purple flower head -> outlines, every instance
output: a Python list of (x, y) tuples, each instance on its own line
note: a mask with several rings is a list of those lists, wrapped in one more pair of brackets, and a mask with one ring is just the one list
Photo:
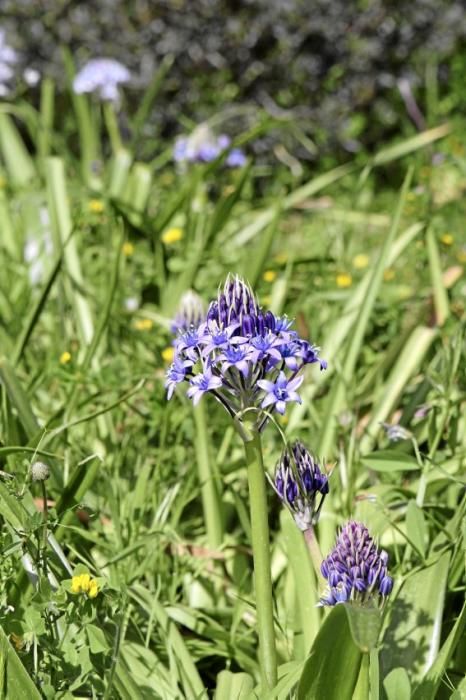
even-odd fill
[(105, 58), (98, 58), (89, 60), (76, 75), (73, 82), (73, 91), (78, 94), (98, 92), (101, 99), (105, 101), (118, 102), (119, 98), (119, 92), (118, 88), (120, 84), (129, 82), (131, 75), (128, 69), (117, 60)]
[[(190, 368), (188, 396), (197, 403), (203, 394), (210, 391), (232, 416), (241, 421), (244, 410), (256, 416), (256, 428), (262, 430), (268, 421), (271, 410), (283, 414), (288, 403), (302, 401), (297, 391), (303, 379), (300, 373), (306, 362), (303, 351), (305, 341), (300, 339), (287, 318), (278, 318), (270, 311), (262, 309), (250, 286), (238, 276), (229, 275), (214, 300), (210, 304), (204, 318), (200, 320), (197, 305), (195, 314), (189, 304), (189, 312), (177, 316), (175, 327), (180, 331), (174, 341), (175, 356), (179, 361), (188, 363)], [(169, 397), (173, 394), (172, 385), (174, 379), (170, 374)], [(322, 481), (320, 492), (323, 496), (326, 484)], [(321, 478), (316, 472), (315, 479)]]
[(7, 44), (6, 37), (6, 31), (0, 28), (0, 97), (4, 97), (10, 92), (10, 88), (8, 84), (14, 77), (14, 67), (18, 60), (17, 52)]
[(190, 361), (184, 361), (177, 357), (176, 358), (166, 373), (167, 379), (165, 385), (167, 389), (167, 398), (170, 399), (175, 389), (177, 384), (185, 380), (188, 370), (191, 365)]
[(285, 413), (286, 403), (293, 401), (301, 404), (301, 399), (296, 390), (301, 384), (304, 378), (302, 375), (291, 380), (288, 380), (284, 372), (281, 370), (275, 382), (267, 380), (262, 380), (258, 381), (258, 386), (266, 392), (266, 394), (260, 407), (265, 408), (272, 406), (282, 415)]
[(384, 551), (379, 551), (367, 528), (362, 523), (351, 521), (344, 526), (339, 535), (334, 549), (322, 563), (321, 568), (322, 574), (329, 584), (329, 589), (325, 597), (320, 600), (321, 605), (334, 605), (340, 602), (356, 602), (361, 605), (382, 604), (393, 588), (393, 580), (387, 573), (388, 554)]
[(222, 380), (218, 377), (213, 375), (211, 367), (206, 367), (203, 372), (193, 377), (190, 381), (190, 386), (187, 392), (188, 397), (193, 400), (194, 406), (198, 403), (204, 393), (214, 390), (222, 386)]
[(316, 524), (326, 495), (329, 491), (328, 478), (321, 470), (316, 460), (301, 442), (296, 441), (291, 447), (287, 446), (276, 466), (274, 479), (271, 483), (278, 496), (289, 509), (299, 528), (304, 531)]
[(192, 328), (197, 328), (203, 322), (205, 315), (204, 303), (200, 296), (191, 290), (188, 290), (181, 298), (176, 315), (171, 324), (171, 330), (173, 334), (186, 331)]
[[(206, 124), (200, 124), (192, 133), (189, 137), (182, 136), (177, 139), (174, 146), (173, 155), (174, 160), (179, 163), (208, 163), (214, 161), (225, 151), (230, 147), (231, 140), (227, 135), (223, 134), (216, 136)], [(234, 147), (227, 155), (225, 162), (228, 167), (243, 167), (246, 163), (246, 157), (242, 150)]]

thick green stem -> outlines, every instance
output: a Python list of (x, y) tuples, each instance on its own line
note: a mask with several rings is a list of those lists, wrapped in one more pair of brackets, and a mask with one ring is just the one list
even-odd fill
[(221, 507), (219, 490), (212, 467), (209, 450), (207, 426), (204, 406), (202, 402), (194, 408), (194, 417), (196, 429), (196, 435), (195, 444), (198, 472), (201, 488), (201, 494), (208, 544), (211, 549), (217, 549), (221, 546), (223, 539), (223, 529)]
[(259, 644), (259, 657), (263, 687), (262, 692), (272, 689), (277, 683), (277, 668), (273, 614), (272, 582), (271, 578), (270, 553), (266, 482), (263, 463), (260, 434), (252, 429), (248, 436), (250, 439), (245, 441), (245, 447), (248, 476), (250, 504), (255, 590)]
[(326, 581), (321, 572), (321, 566), (323, 559), (319, 544), (316, 537), (314, 528), (312, 526), (303, 532), (304, 537), (318, 581), (321, 586), (326, 586)]

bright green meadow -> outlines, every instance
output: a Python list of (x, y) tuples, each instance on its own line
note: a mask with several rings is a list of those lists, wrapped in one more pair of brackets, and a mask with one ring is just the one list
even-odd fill
[[(164, 65), (122, 130), (115, 110), (83, 95), (56, 96), (53, 81), (44, 78), (37, 109), (24, 98), (0, 104), (0, 474), (1, 562), (0, 697), (12, 700), (43, 698), (278, 700), (459, 700), (466, 698), (465, 575), (466, 535), (465, 217), (466, 161), (465, 122), (459, 116), (437, 112), (422, 133), (410, 127), (370, 155), (361, 153), (344, 164), (327, 160), (315, 171), (291, 158), (256, 164), (250, 152), (245, 168), (226, 169), (222, 155), (211, 163), (174, 167), (172, 144), (143, 127), (170, 65)], [(387, 554), (394, 587), (380, 612), (346, 604), (318, 607), (325, 586), (313, 567), (303, 536), (267, 481), (267, 514), (270, 536), (273, 623), (278, 673), (261, 668), (252, 553), (251, 501), (244, 447), (231, 419), (213, 397), (205, 394), (196, 410), (180, 386), (168, 403), (164, 383), (172, 352), (170, 324), (183, 294), (193, 288), (208, 304), (229, 273), (240, 275), (253, 286), (263, 307), (294, 319), (300, 334), (320, 347), (329, 369), (308, 365), (300, 392), (303, 404), (289, 404), (284, 418), (276, 415), (262, 435), (264, 469), (271, 477), (285, 442), (300, 438), (330, 475), (330, 487), (315, 534), (325, 557), (345, 521), (361, 520)], [(289, 133), (291, 126), (258, 110), (249, 129), (233, 142), (244, 149), (265, 133)], [(31, 467), (39, 462), (49, 467), (49, 478), (41, 481)], [(217, 115), (214, 129), (228, 131), (228, 118)], [(390, 439), (390, 426), (397, 426), (398, 440)]]

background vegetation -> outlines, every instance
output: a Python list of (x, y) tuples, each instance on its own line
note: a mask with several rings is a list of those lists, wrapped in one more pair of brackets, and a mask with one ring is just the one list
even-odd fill
[[(242, 447), (221, 408), (204, 396), (207, 432), (200, 435), (191, 406), (181, 393), (167, 404), (163, 382), (171, 347), (170, 321), (184, 291), (191, 287), (209, 301), (229, 271), (245, 275), (266, 307), (295, 318), (301, 334), (321, 346), (329, 370), (321, 374), (311, 367), (306, 376), (302, 405), (289, 410), (280, 425), (288, 439), (300, 437), (334, 472), (317, 533), (322, 551), (328, 554), (340, 526), (350, 517), (363, 520), (388, 552), (395, 582), (379, 643), (379, 677), (371, 677), (372, 698), (463, 698), (465, 694), (464, 581), (466, 529), (465, 461), (466, 451), (464, 344), (466, 238), (464, 234), (466, 159), (460, 73), (465, 57), (454, 49), (465, 28), (456, 3), (415, 3), (407, 10), (371, 4), (360, 10), (315, 5), (316, 21), (301, 22), (297, 4), (272, 3), (264, 14), (251, 5), (200, 4), (198, 24), (178, 5), (136, 3), (134, 15), (103, 7), (50, 3), (39, 32), (29, 3), (4, 6), (11, 27), (24, 21), (25, 61), (36, 60), (42, 72), (52, 71), (32, 94), (24, 85), (0, 105), (0, 257), (0, 382), (1, 648), (0, 688), (7, 697), (203, 698), (260, 698), (246, 471)], [(299, 532), (271, 489), (269, 502), (279, 681), (270, 698), (367, 698), (369, 692), (358, 672), (361, 660), (340, 605), (327, 616), (316, 605), (321, 593)], [(117, 115), (70, 90), (75, 59), (59, 45), (108, 49), (100, 31), (108, 12), (128, 29), (114, 53), (134, 68), (134, 41), (141, 41), (141, 81), (127, 89)], [(249, 156), (246, 168), (227, 170), (221, 160), (180, 169), (172, 163), (173, 134), (206, 116), (217, 129), (230, 131)], [(222, 537), (218, 542), (207, 532), (201, 496), (203, 465), (215, 474)], [(393, 81), (408, 74), (425, 122), (419, 131), (412, 123)], [(278, 431), (270, 429), (264, 438), (266, 469), (271, 473), (283, 445)], [(98, 583), (96, 598), (71, 593), (73, 577), (88, 572)], [(39, 483), (31, 480), (31, 464), (39, 459), (50, 467), (50, 479)], [(232, 99), (240, 98), (241, 121), (217, 110)], [(402, 426), (399, 441), (390, 440), (384, 424)], [(349, 156), (348, 139), (359, 141), (357, 156)], [(358, 89), (371, 95), (360, 102)]]

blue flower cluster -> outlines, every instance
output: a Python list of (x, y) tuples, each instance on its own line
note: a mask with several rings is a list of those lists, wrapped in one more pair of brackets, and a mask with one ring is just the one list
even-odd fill
[[(207, 126), (202, 124), (188, 137), (180, 137), (176, 140), (173, 153), (174, 160), (179, 163), (206, 163), (211, 162), (217, 158), (230, 147), (231, 140), (227, 135), (223, 134), (215, 136)], [(242, 150), (238, 148), (232, 148), (228, 153), (225, 160), (225, 164), (230, 168), (243, 167), (246, 163), (246, 156)]]
[(329, 590), (326, 596), (319, 601), (323, 605), (332, 606), (339, 603), (353, 601), (363, 604), (374, 601), (384, 600), (391, 592), (394, 582), (387, 572), (388, 554), (384, 551), (379, 551), (367, 528), (361, 523), (350, 521), (343, 528), (338, 538), (334, 549), (322, 563), (321, 571), (329, 586)]
[(306, 364), (319, 363), (322, 370), (327, 364), (319, 358), (318, 349), (307, 341), (300, 338), (287, 317), (277, 317), (270, 311), (263, 311), (249, 286), (241, 278), (229, 276), (216, 300), (212, 301), (203, 322), (179, 333), (175, 341), (175, 358), (168, 371), (166, 385), (169, 400), (178, 384), (185, 381), (189, 382), (187, 394), (196, 405), (205, 393), (211, 393), (234, 417), (249, 408), (275, 410), (283, 415), (288, 402), (301, 402), (297, 390), (304, 379), (299, 373)]
[(78, 94), (97, 92), (102, 100), (117, 103), (120, 97), (118, 88), (120, 83), (125, 83), (129, 81), (131, 77), (129, 70), (117, 60), (105, 58), (98, 58), (89, 60), (76, 75), (73, 82), (73, 91)]
[(298, 527), (303, 531), (307, 530), (317, 523), (325, 497), (329, 492), (328, 477), (322, 471), (312, 455), (301, 442), (297, 441), (290, 447), (286, 447), (276, 466), (274, 480), (270, 480), (272, 486), (281, 500), (289, 509)]
[(7, 44), (6, 37), (6, 31), (0, 28), (0, 97), (5, 97), (10, 92), (8, 84), (14, 76), (14, 67), (18, 60), (17, 52)]

